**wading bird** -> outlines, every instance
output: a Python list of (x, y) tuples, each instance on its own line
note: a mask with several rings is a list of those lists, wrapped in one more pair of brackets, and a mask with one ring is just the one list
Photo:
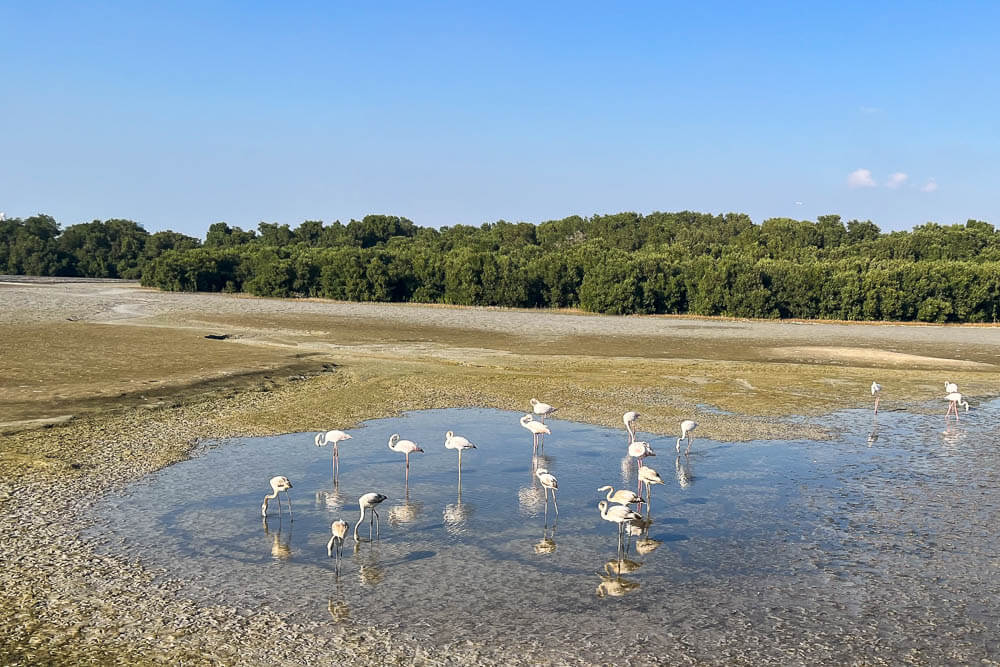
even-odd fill
[(379, 504), (387, 499), (387, 496), (379, 493), (372, 492), (362, 495), (359, 499), (359, 506), (361, 513), (359, 519), (354, 528), (354, 540), (359, 543), (358, 533), (358, 529), (364, 518), (366, 510), (371, 509), (369, 541), (372, 539), (372, 524), (374, 521), (375, 531), (375, 536), (379, 536), (379, 515), (375, 507)]
[(339, 458), (338, 443), (343, 440), (352, 439), (352, 436), (340, 430), (329, 430), (331, 431), (317, 433), (314, 440), (316, 446), (321, 447), (332, 443), (333, 447), (332, 451), (333, 471), (334, 479), (337, 478), (339, 470)]
[(598, 507), (601, 513), (601, 517), (608, 521), (618, 523), (618, 548), (619, 558), (621, 558), (624, 542), (624, 525), (636, 519), (641, 519), (641, 516), (624, 505), (609, 505), (608, 501), (603, 500), (598, 503)]
[(631, 443), (635, 440), (635, 428), (634, 430), (635, 422), (641, 417), (640, 413), (634, 411), (630, 411), (623, 414), (623, 420), (627, 433), (628, 442)]
[(641, 492), (642, 485), (645, 485), (647, 490), (646, 502), (648, 509), (651, 497), (651, 485), (660, 484), (664, 484), (665, 483), (657, 472), (649, 466), (643, 466), (638, 470), (639, 486)]
[(449, 449), (457, 450), (458, 454), (458, 459), (459, 477), (461, 477), (462, 459), (462, 454), (463, 450), (476, 448), (476, 445), (471, 442), (466, 438), (462, 436), (458, 436), (454, 435), (453, 431), (448, 431), (445, 435), (445, 439), (444, 446)]
[(871, 393), (874, 398), (874, 414), (877, 414), (880, 398), (881, 385), (874, 381), (873, 380), (871, 387)]
[(640, 468), (644, 466), (643, 459), (648, 456), (655, 456), (655, 454), (648, 442), (642, 441), (634, 441), (629, 445), (628, 450), (629, 456), (635, 458)]
[(408, 483), (409, 459), (410, 453), (417, 452), (423, 453), (423, 450), (415, 443), (409, 440), (400, 440), (399, 433), (392, 435), (388, 442), (388, 447), (395, 452), (405, 454), (406, 480)]
[(526, 414), (519, 420), (521, 425), (532, 433), (533, 437), (533, 446), (536, 451), (540, 441), (540, 437), (544, 434), (551, 434), (550, 429), (544, 424), (535, 420), (531, 414)]
[(535, 398), (531, 398), (530, 403), (532, 406), (534, 414), (540, 416), (542, 423), (544, 423), (544, 418), (554, 413), (558, 409), (551, 405), (540, 401)]
[(548, 472), (546, 468), (538, 468), (535, 473), (545, 492), (545, 496), (546, 508), (547, 504), (548, 492), (551, 491), (556, 514), (558, 514), (558, 506), (556, 502), (556, 491), (558, 488), (558, 483), (556, 477)]
[(691, 432), (697, 428), (698, 424), (692, 420), (683, 420), (680, 425), (682, 432), (676, 443), (676, 451), (680, 453), (680, 447), (682, 440), (687, 439), (687, 448), (685, 449), (685, 453), (689, 453), (693, 439), (691, 436)]
[(958, 393), (959, 389), (957, 384), (949, 381), (945, 381), (945, 389), (947, 394), (954, 393)]
[(622, 505), (637, 504), (645, 502), (640, 496), (630, 490), (622, 489), (615, 491), (611, 485), (606, 485), (596, 489), (599, 491), (608, 491), (606, 497), (609, 502)]
[(273, 491), (271, 494), (265, 496), (261, 508), (261, 516), (267, 518), (267, 510), (268, 504), (271, 499), (278, 498), (279, 514), (280, 516), (281, 506), (279, 492), (284, 491), (289, 508), (289, 517), (292, 518), (292, 505), (288, 493), (288, 489), (292, 488), (292, 485), (286, 476), (276, 476), (268, 480)]
[(949, 402), (949, 407), (946, 413), (946, 419), (953, 411), (957, 421), (958, 417), (958, 406), (963, 405), (967, 413), (969, 410), (969, 403), (963, 399), (963, 395), (958, 392), (952, 392), (947, 395), (946, 398)]
[(331, 523), (331, 528), (332, 536), (327, 545), (328, 557), (333, 555), (333, 548), (336, 543), (337, 561), (338, 571), (342, 555), (342, 551), (348, 527), (347, 521), (339, 519)]

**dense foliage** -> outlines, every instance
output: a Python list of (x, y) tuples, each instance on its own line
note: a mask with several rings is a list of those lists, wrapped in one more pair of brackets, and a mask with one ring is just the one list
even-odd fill
[(883, 234), (875, 224), (822, 215), (816, 222), (774, 218), (755, 225), (747, 215), (682, 212), (571, 217), (539, 224), (499, 222), (484, 225), (425, 228), (397, 216), (372, 215), (346, 224), (305, 221), (296, 228), (263, 222), (255, 232), (219, 222), (210, 227), (204, 241), (168, 231), (152, 234), (128, 220), (96, 221), (61, 229), (49, 215), (0, 221), (0, 272), (42, 275), (141, 278), (143, 284), (168, 290), (248, 292), (260, 296), (305, 296), (360, 301), (404, 301), (518, 307), (578, 307), (600, 313), (687, 313), (743, 317), (994, 322), (1000, 317), (1000, 234), (988, 223), (970, 220), (963, 225), (924, 224), (909, 231)]

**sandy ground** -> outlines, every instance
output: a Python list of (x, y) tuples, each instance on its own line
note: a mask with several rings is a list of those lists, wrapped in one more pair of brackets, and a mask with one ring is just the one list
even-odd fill
[[(81, 538), (75, 507), (183, 457), (197, 438), (342, 428), (409, 409), (471, 405), (522, 410), (533, 396), (560, 407), (560, 417), (620, 427), (622, 411), (640, 410), (644, 432), (674, 433), (681, 418), (695, 418), (708, 438), (735, 440), (774, 437), (828, 437), (820, 427), (788, 415), (817, 415), (843, 408), (869, 406), (872, 379), (883, 384), (882, 410), (945, 411), (943, 381), (956, 381), (973, 403), (995, 395), (1000, 365), (1000, 327), (988, 326), (859, 325), (662, 317), (615, 317), (566, 312), (250, 298), (235, 295), (162, 293), (119, 281), (71, 281), (0, 276), (0, 497), (11, 510), (0, 516), (0, 589), (0, 664), (117, 662), (215, 664), (306, 664), (340, 659), (358, 663), (392, 661), (410, 664), (580, 662), (579, 657), (545, 658), (528, 650), (514, 657), (502, 647), (465, 645), (436, 652), (372, 628), (344, 628), (335, 642), (266, 614), (228, 608), (200, 608), (177, 596), (169, 584), (154, 584), (141, 566), (97, 555)], [(362, 638), (379, 638), (377, 658)], [(294, 651), (287, 646), (288, 633), (299, 637)], [(137, 614), (157, 626), (151, 632)]]

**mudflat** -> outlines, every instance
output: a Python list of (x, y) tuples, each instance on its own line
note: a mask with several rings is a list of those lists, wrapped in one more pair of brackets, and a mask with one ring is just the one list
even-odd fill
[(275, 660), (293, 664), (341, 659), (357, 663), (420, 659), (505, 664), (533, 662), (531, 655), (470, 642), (436, 651), (375, 628), (345, 625), (334, 639), (305, 627), (290, 627), (273, 614), (223, 607), (201, 607), (182, 598), (176, 585), (156, 581), (141, 565), (99, 555), (81, 537), (76, 507), (183, 457), (198, 438), (349, 428), (361, 421), (413, 409), (467, 405), (526, 411), (533, 396), (560, 408), (559, 417), (618, 427), (625, 410), (641, 411), (643, 431), (677, 435), (680, 419), (695, 418), (705, 436), (723, 440), (830, 436), (808, 420), (783, 420), (787, 415), (817, 415), (844, 408), (870, 406), (872, 380), (883, 384), (881, 410), (945, 411), (944, 381), (956, 381), (972, 403), (995, 395), (1000, 367), (999, 327), (753, 321), (662, 316), (618, 317), (569, 312), (252, 298), (244, 295), (164, 293), (121, 281), (74, 281), (0, 276), (0, 498), (8, 509), (0, 517), (0, 638), (4, 664), (132, 662), (254, 663)]

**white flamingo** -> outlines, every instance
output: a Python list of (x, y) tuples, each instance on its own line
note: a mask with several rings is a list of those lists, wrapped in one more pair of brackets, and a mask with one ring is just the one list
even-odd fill
[(622, 552), (624, 543), (624, 525), (637, 519), (641, 519), (641, 515), (629, 509), (627, 506), (615, 504), (610, 506), (607, 500), (603, 500), (598, 503), (598, 507), (601, 513), (601, 517), (608, 521), (618, 523), (618, 551), (620, 557)]
[(697, 428), (698, 424), (692, 420), (683, 420), (680, 425), (681, 427), (681, 436), (677, 439), (676, 446), (676, 451), (680, 453), (680, 447), (682, 440), (687, 439), (687, 447), (684, 453), (689, 453), (693, 439), (690, 434)]
[(536, 451), (538, 447), (540, 438), (543, 434), (551, 434), (550, 429), (545, 424), (535, 420), (531, 414), (526, 414), (519, 420), (521, 425), (532, 433), (533, 437), (533, 446)]
[(359, 506), (361, 513), (359, 519), (354, 528), (354, 540), (359, 543), (358, 533), (358, 529), (364, 518), (366, 510), (371, 509), (369, 541), (372, 537), (372, 524), (374, 521), (375, 531), (375, 535), (379, 536), (379, 515), (375, 507), (379, 504), (387, 499), (387, 496), (374, 492), (363, 494), (359, 499)]
[(271, 499), (278, 498), (279, 516), (281, 511), (281, 504), (279, 492), (284, 491), (289, 507), (289, 516), (292, 517), (292, 505), (288, 493), (288, 489), (293, 488), (287, 477), (283, 476), (275, 476), (270, 479), (269, 483), (272, 489), (272, 493), (265, 496), (262, 503), (261, 508), (262, 517), (267, 517), (267, 510), (268, 504)]
[(388, 446), (391, 450), (405, 455), (406, 479), (408, 483), (409, 459), (410, 453), (417, 452), (423, 453), (423, 451), (415, 442), (408, 440), (400, 440), (400, 435), (397, 433), (391, 436), (388, 442)]
[(651, 485), (660, 484), (664, 484), (665, 482), (655, 470), (648, 466), (642, 466), (638, 472), (639, 485), (640, 491), (643, 485), (645, 485), (647, 490), (646, 502), (648, 508), (651, 498)]
[(556, 491), (558, 488), (558, 483), (556, 477), (548, 472), (546, 468), (538, 468), (536, 471), (536, 476), (545, 491), (545, 501), (547, 507), (548, 492), (551, 491), (556, 514), (558, 514), (558, 506), (556, 500)]
[(329, 444), (333, 445), (332, 453), (334, 478), (338, 477), (339, 467), (339, 456), (338, 443), (345, 440), (352, 439), (352, 436), (340, 430), (329, 430), (331, 431), (317, 433), (314, 440), (316, 446), (321, 447)]
[(339, 519), (331, 523), (331, 528), (332, 536), (327, 545), (328, 557), (332, 557), (334, 544), (336, 544), (337, 558), (337, 564), (339, 569), (340, 562), (342, 555), (342, 551), (348, 527), (347, 521)]
[(874, 398), (874, 414), (877, 414), (880, 398), (881, 385), (874, 381), (873, 380), (871, 387), (871, 393)]
[(630, 411), (623, 414), (623, 422), (627, 432), (628, 442), (631, 443), (635, 440), (635, 428), (634, 430), (635, 422), (641, 417), (640, 413), (634, 411)]
[(622, 505), (637, 504), (645, 502), (638, 494), (626, 489), (622, 489), (615, 491), (611, 485), (606, 485), (596, 489), (599, 491), (608, 491), (606, 497), (609, 502)]
[(462, 460), (462, 454), (463, 450), (476, 448), (476, 445), (471, 442), (466, 438), (462, 436), (458, 436), (454, 435), (453, 431), (448, 431), (445, 435), (445, 439), (444, 446), (449, 449), (457, 450), (458, 454), (458, 458), (459, 476), (461, 476)]
[(954, 382), (946, 381), (945, 384), (945, 390), (947, 394), (954, 393), (958, 393), (959, 391), (958, 385)]
[(958, 418), (958, 406), (963, 405), (967, 413), (969, 410), (969, 405), (967, 401), (965, 401), (962, 394), (958, 392), (952, 392), (947, 395), (946, 398), (949, 402), (949, 407), (946, 413), (946, 419), (953, 411), (957, 420)]
[(554, 413), (558, 409), (551, 405), (540, 401), (535, 398), (531, 398), (530, 403), (532, 406), (534, 414), (540, 416), (542, 423), (544, 423), (544, 418)]
[(648, 456), (655, 456), (655, 454), (648, 442), (642, 441), (634, 441), (629, 445), (628, 450), (629, 456), (635, 458), (640, 468), (644, 466), (643, 459)]

